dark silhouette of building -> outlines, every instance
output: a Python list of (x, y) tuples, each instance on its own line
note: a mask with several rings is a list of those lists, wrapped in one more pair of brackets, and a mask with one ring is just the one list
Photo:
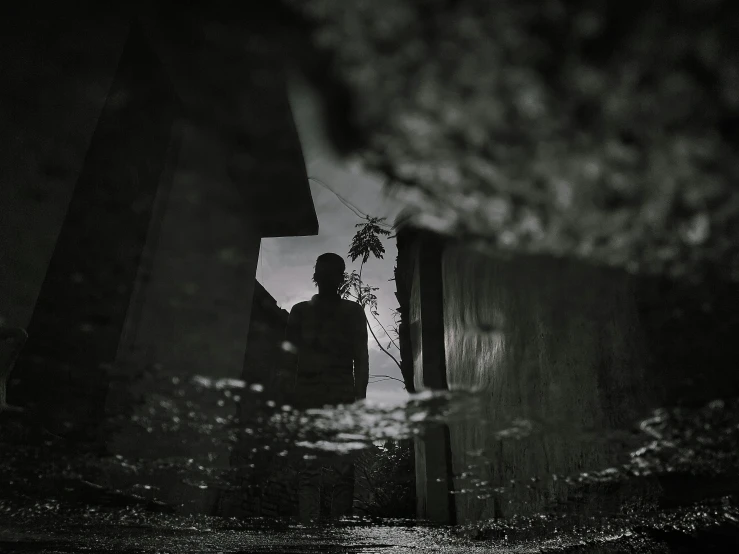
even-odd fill
[[(229, 17), (183, 7), (153, 7), (146, 13), (123, 9), (103, 17), (4, 19), (0, 51), (3, 103), (10, 108), (0, 131), (5, 146), (2, 156), (9, 168), (0, 177), (4, 198), (0, 210), (0, 248), (4, 258), (0, 279), (0, 315), (8, 326), (27, 329), (29, 337), (11, 378), (7, 401), (26, 408), (29, 416), (56, 435), (133, 458), (167, 456), (175, 446), (150, 433), (128, 430), (111, 434), (101, 426), (107, 416), (133, 414), (136, 394), (147, 391), (145, 377), (189, 379), (194, 374), (239, 379), (243, 369), (261, 237), (314, 235), (318, 228), (301, 149), (288, 101), (284, 59), (267, 22)], [(161, 496), (178, 504), (186, 495), (195, 496), (188, 509), (212, 513), (215, 493), (170, 482)], [(214, 465), (228, 466), (228, 449), (215, 454)], [(230, 48), (229, 37), (247, 38), (244, 48)], [(179, 455), (200, 446), (178, 444)]]
[[(251, 450), (258, 443), (253, 434), (242, 433), (231, 454), (231, 467), (236, 471), (233, 479), (239, 489), (222, 493), (218, 514), (228, 517), (258, 517), (277, 518), (294, 516), (297, 512), (296, 475), (288, 460), (278, 457), (274, 451), (263, 451), (255, 455)], [(279, 376), (284, 364), (284, 352), (282, 348), (289, 313), (277, 305), (276, 301), (260, 283), (256, 281), (242, 377), (247, 386), (258, 384), (264, 388), (259, 395), (245, 395), (239, 405), (239, 423), (242, 428), (251, 429), (258, 433), (260, 426), (257, 418), (271, 412), (266, 402), (274, 402), (277, 410), (283, 405), (285, 396)]]

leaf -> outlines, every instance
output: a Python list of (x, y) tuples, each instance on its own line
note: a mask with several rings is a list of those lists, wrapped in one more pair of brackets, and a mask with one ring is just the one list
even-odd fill
[(362, 263), (366, 263), (371, 255), (379, 259), (384, 258), (385, 250), (380, 238), (382, 236), (386, 237), (390, 235), (389, 231), (379, 226), (378, 223), (384, 222), (385, 218), (368, 217), (366, 222), (354, 225), (359, 228), (352, 240), (349, 252), (349, 256), (352, 261), (356, 261), (358, 258), (362, 258)]

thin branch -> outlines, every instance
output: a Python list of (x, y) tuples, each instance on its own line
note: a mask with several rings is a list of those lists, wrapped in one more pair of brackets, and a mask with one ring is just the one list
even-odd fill
[(382, 378), (372, 382), (381, 382), (385, 380), (394, 380), (399, 382), (405, 385), (405, 382), (402, 380), (391, 376), (383, 375), (376, 375), (375, 377)]
[[(309, 177), (308, 179), (314, 181), (322, 186), (328, 190), (332, 193), (349, 209), (356, 215), (361, 218), (368, 220), (372, 218), (371, 217), (358, 208), (358, 207), (338, 193), (332, 188), (327, 184), (318, 179), (313, 177)], [(386, 223), (381, 222), (377, 222), (377, 225), (387, 228), (392, 229), (392, 226)]]
[(374, 313), (372, 311), (372, 315), (375, 320), (381, 327), (385, 333), (388, 338), (390, 339), (391, 343), (396, 349), (400, 350), (399, 346), (397, 344), (393, 338), (390, 335), (388, 331), (382, 324)]
[(361, 218), (369, 217), (347, 200), (340, 195), (338, 193), (325, 183), (318, 179), (313, 177), (307, 178), (317, 183), (325, 188), (332, 193), (349, 209), (356, 215)]
[[(401, 350), (389, 334), (387, 330), (381, 323), (372, 311), (370, 310), (375, 321), (381, 326), (383, 330), (397, 350), (399, 351)], [(400, 367), (400, 363), (381, 346), (368, 321), (368, 326), (379, 347), (394, 360), (396, 364)], [(359, 294), (358, 299), (362, 298), (361, 297), (361, 288), (363, 284), (361, 277), (363, 269), (365, 263), (364, 260), (360, 266), (359, 277), (357, 286), (359, 290)]]
[(401, 382), (405, 382), (400, 379), (396, 378), (395, 377), (383, 374), (373, 374), (372, 377), (382, 378), (395, 380)]
[[(388, 350), (383, 347), (371, 325), (366, 313), (365, 306), (363, 306), (364, 314), (367, 326), (379, 349), (392, 359), (395, 364), (401, 369), (401, 364)], [(363, 269), (364, 262), (360, 265), (359, 282), (354, 284), (354, 296), (347, 290), (347, 295), (362, 305), (363, 295), (361, 289), (362, 284), (361, 277), (361, 273)], [(387, 335), (387, 330), (383, 327), (383, 328)]]
[(367, 325), (372, 335), (381, 351), (382, 351), (392, 359), (400, 370), (401, 365), (395, 357), (383, 347), (376, 335), (370, 324), (365, 312), (365, 318), (367, 322)]
[[(354, 300), (362, 307), (367, 327), (379, 349), (391, 359), (402, 372), (402, 367), (398, 359), (383, 346), (371, 324), (365, 308), (369, 307), (373, 319), (381, 328), (390, 341), (387, 347), (393, 346), (400, 352), (398, 344), (387, 329), (380, 321), (377, 312), (377, 298), (374, 291), (379, 289), (364, 284), (362, 280), (364, 266), (371, 254), (380, 259), (385, 251), (377, 235), (390, 235), (390, 231), (382, 230), (381, 227), (389, 227), (382, 222), (383, 218), (375, 218), (365, 215), (366, 223), (358, 224), (357, 227), (361, 227), (353, 239), (349, 254), (353, 262), (360, 257), (362, 258), (359, 270), (345, 275), (345, 281), (341, 288), (342, 297)], [(405, 390), (408, 390), (403, 380), (385, 375), (379, 376), (369, 376), (375, 378), (372, 382), (380, 382), (376, 378), (395, 380), (403, 384)], [(336, 192), (332, 191), (348, 207), (353, 208), (339, 196)], [(329, 186), (323, 185), (330, 190)]]

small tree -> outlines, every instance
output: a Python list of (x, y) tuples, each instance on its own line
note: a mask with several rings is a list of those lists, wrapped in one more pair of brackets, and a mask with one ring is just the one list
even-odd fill
[[(412, 441), (399, 441), (387, 440), (383, 447), (368, 450), (358, 461), (358, 487), (366, 493), (360, 496), (358, 508), (364, 515), (374, 517), (413, 517), (415, 513), (414, 460)], [(393, 346), (400, 352), (398, 326), (399, 310), (393, 310), (394, 328), (388, 329), (379, 321), (379, 311), (376, 291), (380, 289), (365, 283), (362, 277), (364, 266), (371, 257), (382, 259), (385, 253), (382, 238), (391, 236), (390, 226), (386, 223), (386, 219), (365, 215), (363, 222), (356, 224), (357, 231), (352, 240), (348, 255), (353, 262), (361, 258), (359, 271), (355, 270), (345, 274), (340, 290), (341, 297), (355, 300), (364, 308), (368, 329), (379, 348), (401, 369), (400, 361), (389, 351)], [(388, 340), (384, 346), (370, 324), (369, 316), (380, 325)], [(387, 375), (370, 375), (379, 380), (389, 379), (400, 381), (406, 389), (404, 381)]]
[[(381, 237), (389, 237), (391, 232), (385, 218), (374, 217), (366, 215), (364, 221), (355, 225), (358, 229), (352, 240), (348, 255), (353, 262), (361, 258), (359, 271), (354, 270), (350, 273), (345, 273), (343, 282), (339, 290), (341, 296), (356, 301), (365, 309), (365, 317), (369, 331), (378, 346), (400, 369), (401, 365), (399, 361), (389, 350), (393, 346), (399, 351), (399, 347), (396, 341), (398, 334), (396, 329), (388, 330), (379, 320), (379, 311), (376, 292), (380, 288), (367, 285), (362, 278), (363, 267), (372, 256), (378, 259), (383, 259), (385, 252)], [(369, 319), (368, 313), (381, 328), (389, 340), (385, 347), (382, 342), (373, 329)], [(403, 383), (402, 380), (386, 375), (370, 375), (375, 378), (396, 380)], [(395, 335), (394, 339), (391, 333)]]

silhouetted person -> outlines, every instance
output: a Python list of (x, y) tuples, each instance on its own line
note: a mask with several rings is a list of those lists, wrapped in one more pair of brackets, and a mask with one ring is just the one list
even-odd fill
[[(359, 304), (341, 298), (338, 291), (342, 283), (345, 269), (344, 260), (338, 254), (326, 253), (317, 258), (313, 280), (319, 292), (309, 301), (296, 304), (290, 312), (285, 339), (295, 347), (296, 371), (292, 403), (299, 409), (318, 408), (328, 405), (347, 404), (366, 397), (369, 374), (367, 332), (364, 310)], [(319, 458), (305, 461), (300, 469), (298, 497), (300, 518), (302, 522), (316, 521), (320, 515), (321, 474), (323, 469), (334, 472), (337, 479), (331, 503), (331, 517), (351, 516), (354, 490), (354, 464), (348, 460)]]
[(0, 412), (5, 411), (23, 411), (23, 409), (18, 407), (7, 404), (7, 386), (10, 374), (15, 364), (17, 358), (25, 343), (28, 336), (24, 329), (18, 328), (7, 327), (0, 325)]

